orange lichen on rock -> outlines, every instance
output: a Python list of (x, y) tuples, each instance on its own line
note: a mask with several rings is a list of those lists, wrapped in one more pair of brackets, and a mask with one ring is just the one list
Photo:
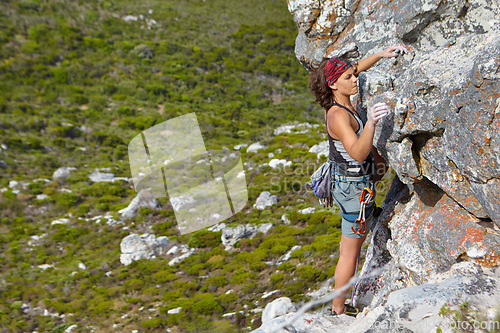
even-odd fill
[(500, 255), (495, 253), (490, 253), (492, 254), (487, 254), (484, 256), (479, 258), (475, 258), (475, 262), (479, 264), (481, 266), (489, 268), (495, 266), (499, 264), (499, 261)]

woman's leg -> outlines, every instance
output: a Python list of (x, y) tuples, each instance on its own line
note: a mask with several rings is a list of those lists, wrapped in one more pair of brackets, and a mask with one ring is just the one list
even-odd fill
[[(335, 271), (335, 290), (336, 290), (346, 285), (350, 279), (354, 276), (355, 272), (356, 261), (360, 252), (361, 247), (366, 237), (366, 236), (359, 238), (350, 238), (342, 235), (339, 249), (340, 255)], [(344, 304), (346, 299), (346, 295), (350, 290), (346, 290), (342, 296), (333, 299), (332, 306), (332, 311), (334, 311), (338, 314), (342, 314), (344, 311)]]

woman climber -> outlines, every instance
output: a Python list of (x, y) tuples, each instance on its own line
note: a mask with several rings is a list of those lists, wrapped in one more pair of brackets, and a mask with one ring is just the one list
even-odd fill
[[(355, 274), (357, 260), (363, 243), (369, 230), (373, 218), (374, 206), (375, 185), (382, 177), (386, 170), (385, 162), (372, 145), (376, 123), (388, 114), (389, 108), (385, 103), (377, 103), (368, 110), (366, 117), (366, 123), (362, 121), (361, 111), (353, 107), (350, 97), (358, 93), (357, 78), (358, 74), (369, 69), (382, 58), (398, 57), (398, 53), (407, 53), (406, 49), (401, 46), (393, 46), (352, 64), (345, 58), (352, 57), (357, 50), (349, 52), (340, 58), (324, 58), (319, 65), (312, 68), (309, 80), (309, 88), (316, 98), (317, 102), (323, 107), (329, 145), (329, 158), (332, 163), (332, 169), (333, 199), (342, 212), (342, 233), (339, 252), (339, 258), (335, 271), (335, 290), (344, 287)], [(347, 314), (353, 316), (357, 315), (358, 309), (348, 304), (344, 304), (346, 300), (346, 293), (333, 299), (331, 311), (333, 315)]]

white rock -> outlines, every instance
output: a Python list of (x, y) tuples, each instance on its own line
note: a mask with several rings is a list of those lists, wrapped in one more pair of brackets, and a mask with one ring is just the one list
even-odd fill
[(247, 144), (240, 144), (235, 146), (234, 145), (234, 150), (235, 150), (239, 151), (241, 148), (246, 147), (249, 145)]
[(293, 129), (297, 128), (298, 130), (293, 133), (298, 134), (307, 133), (311, 128), (315, 128), (319, 126), (318, 124), (301, 123), (299, 124), (288, 124), (282, 125), (275, 129), (273, 133), (274, 135), (278, 135), (284, 133), (291, 134)]
[(142, 259), (151, 259), (159, 255), (163, 255), (166, 251), (168, 244), (168, 237), (164, 236), (156, 238), (155, 236), (146, 234), (142, 236), (135, 234), (131, 234), (122, 239), (120, 245), (121, 253), (120, 260), (123, 265), (127, 265), (134, 261)]
[(54, 265), (50, 264), (44, 264), (36, 266), (43, 270), (45, 270), (49, 268), (54, 267)]
[(241, 239), (246, 238), (253, 238), (258, 232), (267, 233), (273, 226), (272, 222), (271, 223), (263, 224), (257, 227), (249, 224), (245, 225), (240, 225), (236, 227), (232, 228), (225, 228), (222, 233), (221, 239), (223, 244), (226, 248), (226, 250), (231, 250), (236, 243)]
[(246, 149), (247, 153), (250, 152), (255, 153), (259, 150), (261, 149), (265, 149), (267, 147), (263, 145), (259, 142), (257, 142), (252, 144)]
[(290, 225), (291, 222), (290, 221), (286, 215), (282, 215), (281, 218), (281, 219), (285, 225)]
[(267, 304), (262, 314), (262, 323), (264, 324), (270, 321), (275, 318), (286, 314), (290, 312), (295, 312), (296, 307), (292, 302), (290, 298), (286, 297), (282, 297), (277, 299), (272, 302)]
[(181, 262), (185, 259), (192, 255), (195, 252), (194, 249), (188, 249), (190, 250), (186, 253), (169, 261), (169, 266), (173, 266)]
[(141, 207), (145, 207), (153, 209), (156, 209), (160, 207), (158, 201), (153, 197), (149, 191), (142, 189), (130, 203), (127, 207), (122, 209), (118, 211), (123, 219), (131, 218), (135, 217), (138, 211)]
[(315, 207), (309, 207), (298, 211), (299, 213), (304, 214), (310, 214), (315, 212)]
[(286, 261), (290, 259), (291, 255), (294, 251), (298, 250), (302, 247), (300, 245), (296, 245), (294, 246), (281, 257), (278, 259), (278, 263), (276, 264), (279, 264), (284, 261)]
[(208, 231), (217, 232), (222, 230), (227, 227), (225, 223), (219, 223), (217, 224), (212, 226), (207, 229)]
[(309, 152), (312, 153), (317, 154), (317, 158), (320, 159), (322, 156), (327, 157), (329, 156), (329, 145), (328, 141), (323, 141), (313, 146), (309, 149)]
[(77, 324), (74, 324), (72, 325), (67, 328), (66, 329), (64, 332), (67, 333), (73, 332), (71, 331), (79, 326), (75, 325)]
[(102, 173), (96, 170), (91, 174), (89, 175), (89, 179), (94, 182), (108, 182), (113, 181), (114, 177), (114, 174), (112, 173)]
[(49, 198), (49, 196), (45, 194), (39, 194), (36, 196), (36, 200), (41, 200), (39, 201), (44, 200), (48, 198)]
[(264, 299), (280, 291), (281, 290), (276, 290), (269, 292), (265, 293), (260, 297), (263, 299)]
[(269, 162), (269, 166), (274, 169), (278, 167), (279, 165), (283, 165), (283, 167), (286, 167), (291, 165), (292, 163), (292, 161), (288, 161), (284, 159), (273, 159)]
[(79, 264), (78, 262), (78, 268), (84, 270), (86, 269), (86, 265), (85, 264), (80, 262)]
[(51, 225), (64, 224), (68, 224), (70, 221), (70, 219), (66, 218), (60, 218), (62, 219), (55, 220), (51, 222)]
[(256, 202), (253, 207), (259, 209), (259, 210), (263, 210), (267, 207), (277, 204), (277, 196), (275, 195), (271, 195), (270, 191), (263, 191), (256, 200)]
[(73, 167), (61, 167), (54, 171), (54, 172), (52, 176), (53, 179), (58, 181), (66, 179), (70, 174), (71, 170), (72, 171), (77, 169)]
[(182, 307), (176, 307), (178, 308), (171, 309), (166, 312), (169, 314), (175, 314), (180, 313), (180, 312), (182, 309)]

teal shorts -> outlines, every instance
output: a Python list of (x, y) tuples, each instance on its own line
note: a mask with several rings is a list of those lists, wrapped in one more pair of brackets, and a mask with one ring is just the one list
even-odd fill
[[(346, 177), (335, 173), (335, 178), (332, 184), (333, 199), (341, 211), (342, 215), (342, 234), (349, 238), (360, 238), (367, 235), (370, 230), (373, 219), (373, 214), (375, 206), (374, 200), (375, 190), (373, 182), (365, 177)], [(360, 197), (361, 193), (364, 187), (370, 188), (373, 192), (373, 196), (369, 203), (365, 207), (366, 232), (359, 234), (355, 233), (352, 228), (359, 231), (360, 223), (355, 221), (359, 216), (360, 208), (361, 210)]]

